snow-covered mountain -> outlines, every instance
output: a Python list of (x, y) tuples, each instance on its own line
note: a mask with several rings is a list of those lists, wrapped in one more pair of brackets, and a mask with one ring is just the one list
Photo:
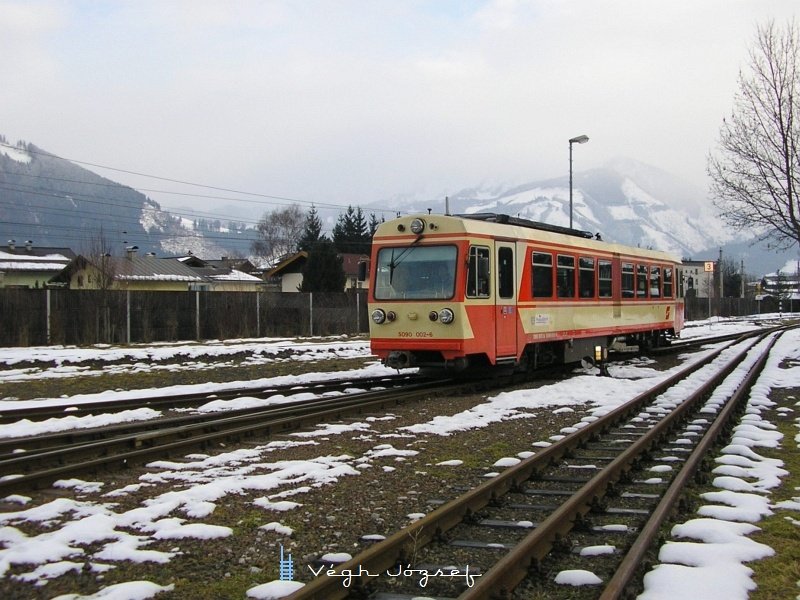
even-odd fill
[(190, 252), (204, 258), (217, 258), (221, 256), (246, 255), (254, 235), (253, 231), (222, 226), (218, 221), (201, 223), (176, 216), (162, 209), (157, 202), (133, 189), (100, 176), (78, 165), (26, 143), (10, 144), (0, 134), (0, 240), (30, 241), (37, 246), (70, 247), (77, 253), (86, 253), (99, 244), (112, 253), (121, 254), (126, 246), (136, 245), (141, 252), (154, 252), (158, 255), (178, 255)]
[[(616, 159), (604, 167), (573, 174), (572, 206), (574, 228), (600, 233), (605, 240), (668, 251), (682, 257), (692, 257), (710, 249), (718, 249), (734, 239), (734, 233), (717, 217), (714, 207), (701, 190), (697, 190), (662, 171), (630, 159)], [(570, 222), (570, 193), (568, 176), (510, 187), (495, 186), (465, 189), (448, 198), (450, 213), (498, 212), (567, 227)], [(430, 208), (436, 212), (444, 212), (445, 199), (429, 200), (414, 200), (404, 197), (401, 205), (403, 211), (425, 211)]]

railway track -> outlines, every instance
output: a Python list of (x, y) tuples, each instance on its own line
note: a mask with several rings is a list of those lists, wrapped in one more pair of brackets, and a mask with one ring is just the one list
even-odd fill
[(446, 379), (433, 381), (427, 379), (422, 382), (402, 385), (398, 388), (380, 389), (331, 397), (323, 395), (316, 398), (278, 405), (217, 413), (183, 416), (52, 435), (4, 440), (0, 443), (0, 495), (40, 487), (67, 475), (128, 466), (157, 458), (164, 458), (175, 452), (194, 448), (207, 449), (219, 443), (233, 443), (290, 431), (328, 420), (377, 411), (433, 394), (453, 394), (484, 387), (486, 382), (456, 382)]
[[(192, 395), (191, 401), (185, 395), (179, 398), (197, 408), (212, 402), (238, 399), (243, 397), (261, 399), (266, 402), (240, 408), (224, 408), (188, 414), (139, 420), (100, 427), (70, 429), (59, 432), (22, 437), (0, 438), (0, 473), (3, 472), (3, 461), (22, 452), (31, 455), (98, 441), (119, 436), (130, 436), (152, 431), (195, 426), (223, 421), (230, 418), (268, 415), (273, 411), (290, 403), (302, 410), (306, 410), (325, 401), (347, 394), (356, 394), (356, 390), (379, 391), (398, 388), (415, 383), (436, 385), (436, 381), (416, 378), (406, 375), (349, 379), (298, 385), (276, 386), (260, 388), (253, 394), (244, 394), (247, 389), (229, 390), (221, 393)], [(172, 408), (170, 397), (156, 399), (161, 406)], [(142, 407), (134, 403), (127, 408)], [(145, 403), (154, 399), (144, 398)], [(94, 410), (83, 414), (94, 414)], [(178, 404), (183, 408), (187, 404)]]
[[(103, 411), (119, 411), (134, 408), (195, 408), (216, 400), (223, 401), (245, 396), (266, 399), (272, 396), (314, 394), (316, 398), (269, 406), (260, 406), (207, 413), (183, 415), (130, 422), (96, 428), (72, 429), (62, 432), (24, 437), (0, 439), (0, 493), (39, 487), (67, 475), (116, 466), (127, 466), (143, 461), (166, 457), (173, 452), (194, 448), (206, 449), (220, 442), (228, 442), (297, 429), (322, 420), (383, 408), (430, 393), (458, 393), (466, 389), (501, 387), (511, 380), (504, 377), (489, 381), (454, 382), (447, 379), (422, 379), (417, 375), (394, 375), (366, 378), (344, 378), (336, 381), (220, 390), (216, 392), (163, 397), (146, 397), (124, 401), (97, 401), (75, 406), (70, 404), (9, 410), (1, 416), (12, 421), (19, 418), (87, 415)], [(354, 388), (376, 388), (369, 392), (340, 395)]]
[(334, 381), (323, 381), (252, 387), (222, 388), (212, 392), (206, 391), (197, 393), (175, 394), (167, 396), (147, 396), (117, 400), (101, 400), (78, 403), (70, 402), (59, 404), (36, 405), (26, 401), (24, 408), (7, 408), (0, 411), (0, 423), (11, 423), (21, 419), (40, 420), (69, 416), (82, 416), (105, 412), (119, 412), (136, 408), (166, 409), (171, 410), (177, 409), (196, 408), (214, 400), (232, 400), (243, 396), (259, 398), (265, 398), (279, 394), (288, 395), (296, 395), (304, 392), (318, 394), (341, 392), (350, 388), (369, 388), (383, 385), (396, 387), (412, 380), (412, 375), (386, 375), (373, 377), (343, 377)]
[[(350, 388), (370, 388), (383, 385), (395, 387), (421, 380), (419, 374), (399, 374), (371, 377), (345, 377), (336, 380), (251, 387), (221, 388), (217, 390), (164, 396), (145, 396), (113, 400), (99, 400), (76, 403), (70, 402), (55, 404), (38, 404), (34, 401), (24, 401), (24, 408), (0, 408), (0, 424), (13, 423), (23, 419), (34, 421), (65, 417), (78, 417), (103, 413), (112, 413), (141, 408), (150, 408), (156, 410), (176, 410), (196, 408), (213, 401), (233, 400), (242, 397), (266, 398), (277, 395), (297, 395), (303, 393), (321, 394), (342, 392)], [(755, 331), (743, 334), (739, 333), (674, 342), (669, 346), (647, 350), (651, 354), (668, 354), (697, 348), (704, 345), (746, 338), (760, 333)], [(628, 355), (623, 352), (622, 359), (627, 359)]]
[(295, 600), (350, 598), (397, 600), (420, 596), (469, 600), (494, 598), (567, 597), (554, 580), (558, 573), (579, 573), (596, 578), (596, 586), (569, 589), (569, 598), (618, 598), (634, 589), (646, 555), (665, 520), (673, 510), (711, 448), (746, 402), (747, 395), (779, 334), (772, 332), (751, 340), (729, 344), (597, 420), (587, 422), (560, 441), (452, 500), (442, 500), (439, 508), (341, 565), (319, 563), (313, 567), (319, 575), (290, 597)]

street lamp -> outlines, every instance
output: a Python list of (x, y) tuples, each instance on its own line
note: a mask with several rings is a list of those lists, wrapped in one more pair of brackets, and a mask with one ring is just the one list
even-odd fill
[(573, 224), (573, 186), (572, 163), (572, 147), (573, 143), (583, 144), (589, 141), (588, 135), (581, 135), (573, 138), (569, 139), (569, 200), (570, 204), (569, 215), (569, 227), (572, 228)]

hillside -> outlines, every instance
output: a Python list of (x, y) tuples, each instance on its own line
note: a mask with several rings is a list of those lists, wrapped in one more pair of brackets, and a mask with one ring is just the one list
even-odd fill
[(126, 246), (135, 245), (143, 252), (173, 255), (191, 252), (205, 258), (216, 258), (249, 250), (250, 239), (238, 232), (227, 237), (222, 231), (199, 231), (194, 229), (193, 224), (162, 210), (159, 204), (138, 191), (105, 178), (76, 164), (55, 156), (31, 144), (21, 142), (11, 147), (0, 135), (0, 242), (13, 239), (20, 243), (29, 239), (37, 246), (71, 247), (76, 253), (87, 252), (100, 244), (113, 254), (121, 254)]
[[(188, 220), (163, 211), (157, 202), (133, 189), (110, 180), (29, 144), (19, 143), (11, 147), (0, 134), (0, 244), (12, 239), (20, 243), (31, 239), (36, 246), (70, 247), (77, 253), (90, 251), (102, 236), (112, 254), (120, 254), (129, 244), (159, 255), (178, 255), (190, 252), (202, 257), (248, 256), (255, 231), (244, 227), (232, 229), (213, 223)], [(601, 168), (573, 173), (573, 226), (600, 234), (605, 240), (668, 251), (681, 257), (702, 260), (716, 260), (722, 247), (724, 257), (738, 264), (744, 260), (746, 272), (759, 275), (777, 270), (796, 257), (796, 253), (775, 253), (754, 242), (755, 236), (737, 233), (725, 226), (703, 191), (687, 185), (666, 172), (631, 159), (617, 159)], [(449, 196), (450, 213), (498, 212), (563, 226), (569, 225), (569, 178), (565, 173), (562, 177), (517, 185), (496, 185), (467, 188)], [(375, 203), (379, 208), (408, 212), (445, 212), (445, 196), (420, 195), (416, 197), (405, 195)], [(336, 221), (336, 213), (326, 216), (331, 225)], [(253, 215), (249, 222), (254, 222), (262, 215)]]

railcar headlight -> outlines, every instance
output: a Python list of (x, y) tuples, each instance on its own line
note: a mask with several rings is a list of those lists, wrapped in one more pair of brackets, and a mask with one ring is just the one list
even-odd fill
[(392, 322), (396, 320), (397, 316), (397, 314), (393, 311), (389, 311), (386, 315), (386, 319), (390, 322)]
[(410, 226), (411, 232), (415, 234), (415, 235), (419, 235), (424, 232), (425, 227), (425, 223), (421, 218), (416, 218), (412, 220)]
[(377, 309), (372, 312), (371, 317), (373, 321), (377, 324), (383, 324), (386, 319), (386, 315), (383, 310)]
[(435, 311), (431, 311), (429, 314), (429, 319), (434, 322), (438, 320), (439, 316), (437, 312)]
[(444, 324), (451, 324), (454, 320), (454, 314), (452, 310), (448, 308), (443, 308), (445, 309), (440, 310), (438, 314), (439, 320)]

